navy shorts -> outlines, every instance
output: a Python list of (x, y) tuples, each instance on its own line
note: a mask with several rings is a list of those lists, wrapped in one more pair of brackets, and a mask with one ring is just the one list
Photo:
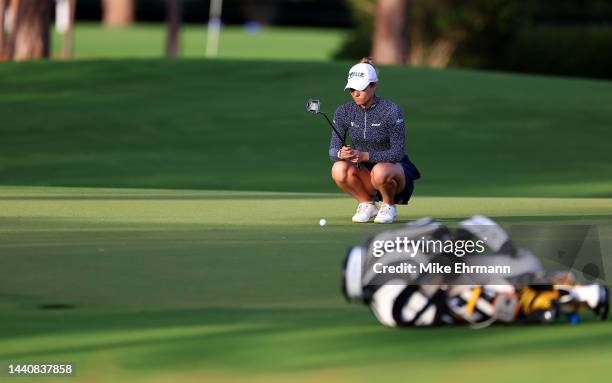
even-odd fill
[[(406, 183), (404, 190), (403, 190), (395, 196), (395, 203), (397, 204), (404, 205), (408, 204), (408, 200), (409, 201), (414, 190), (414, 181), (422, 177), (415, 165), (411, 162), (407, 156), (405, 155), (399, 163), (402, 167), (404, 172)], [(376, 163), (367, 162), (363, 162), (359, 165), (366, 167), (370, 172), (376, 164)], [(377, 193), (374, 199), (376, 201), (382, 201), (382, 197), (380, 193)]]

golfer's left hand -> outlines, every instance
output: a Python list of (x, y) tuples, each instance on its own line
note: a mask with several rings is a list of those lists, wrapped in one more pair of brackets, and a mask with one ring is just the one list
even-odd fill
[(352, 153), (353, 157), (349, 160), (354, 163), (367, 162), (369, 158), (369, 156), (367, 152), (362, 152), (358, 150), (353, 150)]

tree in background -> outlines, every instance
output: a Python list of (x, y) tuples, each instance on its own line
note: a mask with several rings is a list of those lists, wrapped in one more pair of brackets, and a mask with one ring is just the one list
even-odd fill
[(372, 56), (375, 62), (379, 64), (385, 64), (404, 65), (409, 54), (409, 35), (407, 31), (407, 26), (410, 22), (408, 18), (408, 14), (415, 0), (346, 0), (356, 26), (337, 54), (336, 58), (348, 58), (353, 60), (365, 56)]
[(411, 40), (412, 50), (409, 63), (413, 65), (435, 67), (446, 67), (451, 64), (474, 67), (487, 68), (494, 67), (499, 60), (503, 60), (507, 52), (508, 46), (516, 34), (521, 22), (526, 19), (522, 15), (521, 7), (526, 3), (520, 0), (415, 0), (415, 5), (412, 10)]
[(134, 21), (135, 5), (135, 0), (102, 0), (103, 18), (103, 24), (108, 27), (122, 27), (131, 25)]
[[(487, 67), (490, 60), (495, 58), (516, 31), (519, 0), (347, 0), (357, 27), (338, 53), (337, 57), (354, 59), (371, 53), (381, 64), (407, 64), (432, 67), (446, 67), (456, 58), (465, 61), (470, 61), (475, 65)], [(379, 54), (395, 50), (395, 61), (386, 58), (393, 53)], [(389, 37), (386, 42), (382, 36), (385, 32)], [(405, 41), (401, 41), (400, 30), (402, 30)]]
[(166, 50), (166, 57), (177, 57), (179, 50), (180, 31), (182, 16), (182, 0), (167, 0), (167, 20), (168, 28)]
[(8, 55), (6, 49), (7, 41), (6, 43), (5, 30), (4, 26), (5, 24), (5, 13), (8, 1), (6, 0), (0, 0), (0, 61), (4, 61), (8, 59)]
[(407, 13), (409, 2), (408, 0), (377, 0), (376, 7), (374, 34), (372, 50), (372, 56), (376, 63), (383, 64), (388, 64), (401, 65), (405, 63), (407, 52), (407, 43), (408, 37), (406, 32), (407, 28)]
[(20, 61), (45, 58), (49, 58), (50, 48), (50, 33), (51, 1), (45, 0), (38, 1), (20, 0), (11, 0), (4, 3), (9, 7), (9, 22), (10, 28), (9, 33), (2, 50), (4, 58)]
[(372, 0), (345, 0), (351, 14), (355, 26), (344, 42), (339, 51), (335, 53), (335, 58), (355, 60), (362, 57), (371, 55), (372, 38), (374, 27), (374, 19), (376, 12), (376, 3)]

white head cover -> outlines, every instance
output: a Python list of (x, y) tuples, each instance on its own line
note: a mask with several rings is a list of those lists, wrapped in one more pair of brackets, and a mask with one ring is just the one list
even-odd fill
[(375, 69), (372, 65), (365, 63), (360, 63), (355, 65), (349, 70), (348, 79), (347, 83), (344, 89), (354, 89), (362, 91), (372, 82), (378, 82), (377, 74)]

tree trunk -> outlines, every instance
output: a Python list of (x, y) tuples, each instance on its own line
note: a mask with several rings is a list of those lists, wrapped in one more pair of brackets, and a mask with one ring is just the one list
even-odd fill
[(182, 14), (182, 0), (167, 0), (167, 17), (168, 29), (166, 49), (166, 57), (177, 57), (179, 50), (179, 43)]
[(8, 0), (8, 22), (9, 26), (8, 33), (5, 50), (7, 60), (11, 60), (13, 58), (13, 54), (15, 46), (15, 26), (18, 20), (17, 20), (19, 4), (20, 0)]
[(108, 27), (122, 27), (131, 25), (134, 19), (134, 0), (102, 0), (103, 14), (103, 24)]
[(7, 49), (7, 43), (5, 35), (4, 27), (5, 23), (5, 10), (8, 4), (7, 1), (9, 0), (0, 0), (0, 61), (5, 61), (8, 57), (6, 47)]
[(407, 13), (409, 0), (378, 0), (375, 21), (375, 29), (373, 43), (372, 54), (374, 61), (378, 64), (382, 64), (401, 65), (405, 64), (407, 53)]
[(20, 61), (45, 58), (49, 58), (49, 52), (51, 4), (50, 0), (39, 0), (35, 1), (29, 0), (13, 0), (12, 3), (15, 13), (13, 20), (13, 26), (9, 45), (11, 57), (16, 61)]

